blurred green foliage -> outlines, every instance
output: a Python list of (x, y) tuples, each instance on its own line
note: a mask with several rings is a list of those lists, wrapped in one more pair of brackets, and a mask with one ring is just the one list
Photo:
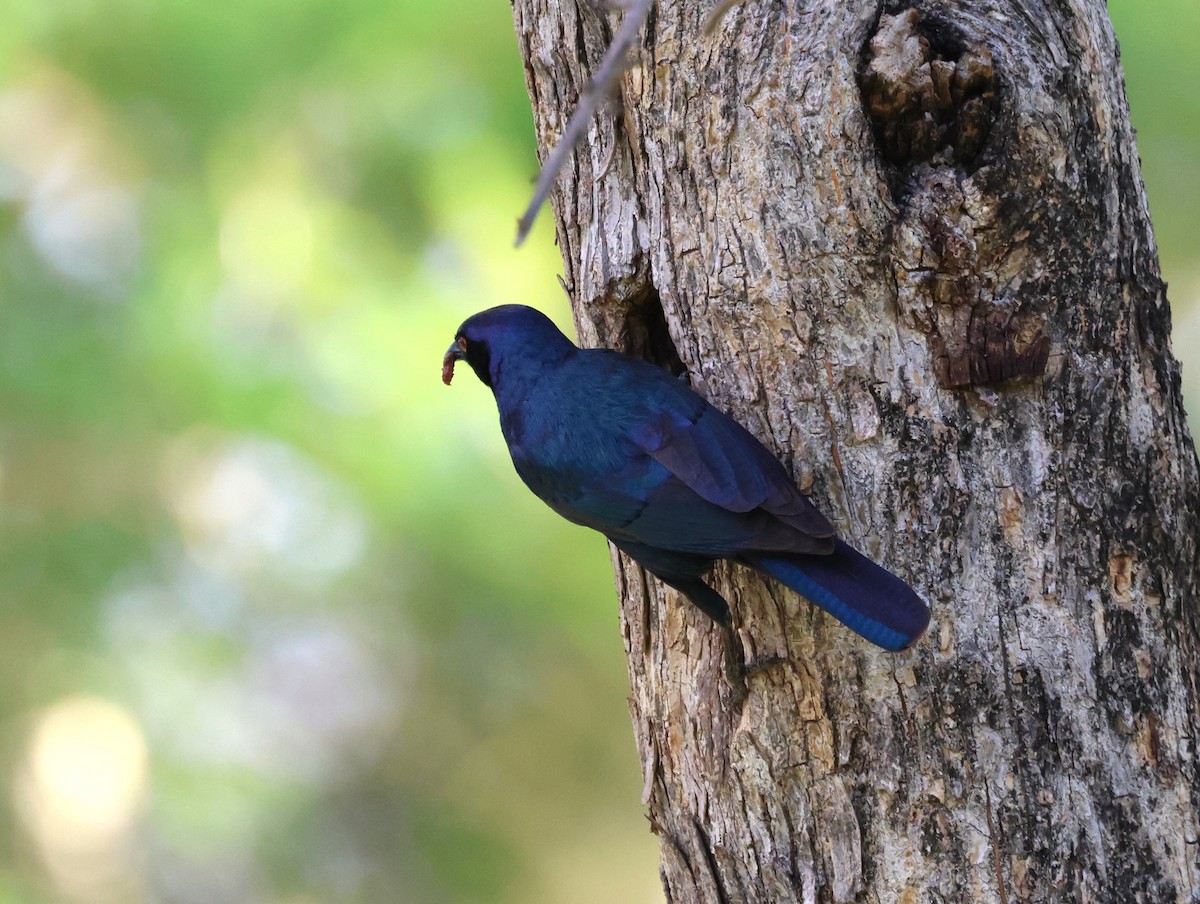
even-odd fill
[(447, 390), (438, 380), (441, 355), (462, 318), (488, 304), (531, 300), (569, 322), (547, 219), (526, 251), (512, 251), (513, 225), (536, 169), (527, 99), (507, 8), (474, 0), (428, 5), (387, 2), (73, 2), (47, 3), (8, 3), (0, 53), (0, 411), (3, 755), (13, 776), (0, 901), (454, 902), (655, 900), (656, 851), (637, 803), (641, 783), (627, 718), (621, 644), (605, 544), (553, 517), (520, 486), (505, 458), (489, 393), (472, 379)]
[[(503, 449), (489, 393), (469, 377), (448, 390), (437, 380), (440, 356), (463, 317), (492, 303), (533, 302), (569, 324), (547, 215), (520, 253), (510, 243), (535, 170), (530, 116), (507, 6), (478, 0), (423, 4), (378, 0), (56, 0), (7, 0), (0, 42), (0, 752), (4, 771), (0, 904), (68, 901), (329, 903), (658, 901), (655, 846), (639, 809), (640, 777), (628, 723), (622, 646), (604, 542), (557, 519), (520, 486)], [(1186, 0), (1144, 5), (1113, 3), (1150, 194), (1181, 333), (1200, 334), (1190, 301), (1200, 283), (1193, 239), (1200, 205), (1200, 95), (1191, 90), (1200, 13)]]

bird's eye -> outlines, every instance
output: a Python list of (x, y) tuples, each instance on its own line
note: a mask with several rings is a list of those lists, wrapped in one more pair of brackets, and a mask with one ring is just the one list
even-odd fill
[(459, 336), (456, 340), (458, 346), (463, 352), (467, 351), (468, 342), (466, 336)]

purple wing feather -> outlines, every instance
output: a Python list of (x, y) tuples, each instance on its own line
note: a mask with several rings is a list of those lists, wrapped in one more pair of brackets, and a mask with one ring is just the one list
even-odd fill
[(639, 446), (703, 499), (730, 511), (745, 512), (761, 509), (809, 537), (832, 537), (835, 531), (824, 517), (800, 492), (778, 460), (751, 434), (735, 421), (710, 406), (704, 406), (693, 421), (675, 412), (668, 412), (646, 425), (635, 438)]

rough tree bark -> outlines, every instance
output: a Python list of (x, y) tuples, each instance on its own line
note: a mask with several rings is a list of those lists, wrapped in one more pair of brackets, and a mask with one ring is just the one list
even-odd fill
[[(735, 704), (722, 672), (721, 635), (704, 617), (625, 559), (614, 556), (632, 688), (630, 703), (667, 898), (672, 902), (1200, 901), (1197, 550), (1200, 486), (1169, 340), (1170, 326), (1111, 27), (1102, 0), (922, 0), (915, 8), (807, 0), (750, 0), (733, 6), (710, 36), (700, 30), (711, 3), (658, 0), (613, 102), (598, 115), (553, 194), (558, 236), (581, 341), (630, 349), (676, 370), (776, 450), (848, 539), (908, 579), (933, 607), (933, 627), (912, 652), (896, 656), (875, 650), (784, 589), (737, 568), (717, 569), (751, 668), (748, 698)], [(585, 0), (512, 0), (541, 151), (552, 146), (612, 35), (621, 8)]]

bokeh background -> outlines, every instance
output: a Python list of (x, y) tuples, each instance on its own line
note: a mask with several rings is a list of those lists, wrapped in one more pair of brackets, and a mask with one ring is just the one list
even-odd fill
[[(639, 804), (641, 781), (628, 721), (623, 657), (605, 543), (555, 517), (520, 486), (502, 447), (490, 396), (468, 373), (449, 390), (438, 379), (440, 357), (463, 317), (492, 303), (531, 302), (569, 324), (547, 215), (525, 248), (512, 250), (513, 229), (536, 170), (531, 121), (507, 4), (490, 0), (4, 0), (0, 44), (0, 904), (236, 904), (564, 904), (660, 902), (656, 848)], [(1199, 399), (1200, 262), (1194, 237), (1200, 233), (1200, 6), (1193, 0), (1112, 2), (1190, 397)]]

